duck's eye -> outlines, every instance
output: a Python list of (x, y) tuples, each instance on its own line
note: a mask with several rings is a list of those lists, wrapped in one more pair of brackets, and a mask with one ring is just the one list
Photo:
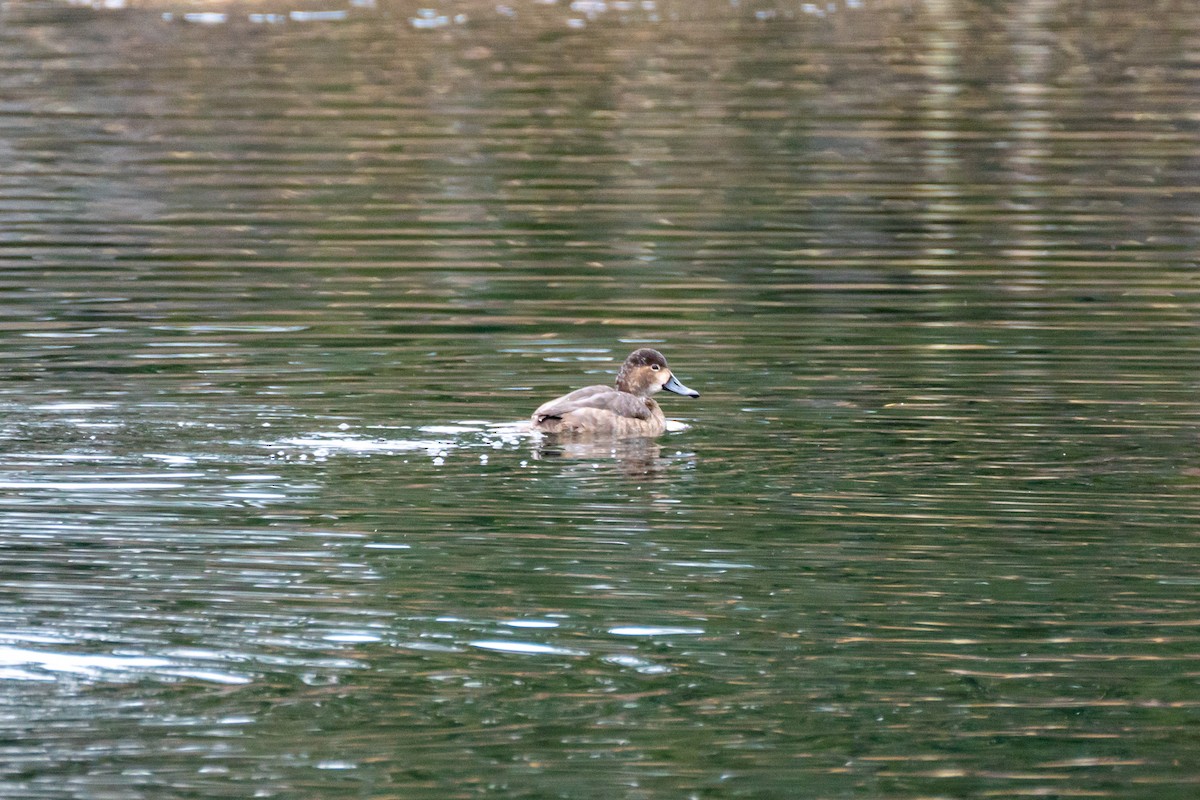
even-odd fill
[(656, 372), (660, 370), (660, 366), (656, 364), (651, 364), (651, 369)]

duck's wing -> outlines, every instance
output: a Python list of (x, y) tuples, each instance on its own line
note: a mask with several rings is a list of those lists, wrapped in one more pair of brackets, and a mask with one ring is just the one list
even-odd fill
[(551, 417), (558, 417), (572, 409), (581, 407), (577, 404), (588, 402), (598, 396), (615, 391), (611, 387), (602, 385), (594, 385), (579, 389), (544, 403), (532, 414), (535, 420)]
[(540, 421), (547, 418), (561, 417), (566, 414), (579, 409), (595, 409), (608, 411), (619, 416), (640, 419), (650, 419), (651, 411), (644, 400), (626, 392), (620, 392), (608, 386), (597, 385), (582, 388), (543, 404), (533, 414), (534, 419)]

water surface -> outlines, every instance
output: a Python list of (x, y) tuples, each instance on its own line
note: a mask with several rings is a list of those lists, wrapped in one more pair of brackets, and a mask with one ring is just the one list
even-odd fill
[[(1200, 466), (1196, 462), (1198, 17), (1184, 4), (1083, 3), (470, 2), (425, 8), (380, 0), (347, 4), (13, 3), (0, 5), (0, 791), (13, 798), (165, 798), (1194, 797), (1197, 781)], [(627, 351), (657, 346), (701, 399), (664, 398), (674, 429), (656, 441), (563, 444), (532, 437), (520, 424), (541, 401), (582, 384), (609, 381)]]

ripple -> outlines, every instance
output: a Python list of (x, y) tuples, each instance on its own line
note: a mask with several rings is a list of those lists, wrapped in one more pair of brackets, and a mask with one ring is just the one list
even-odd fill
[(638, 636), (642, 637), (688, 635), (701, 635), (705, 633), (705, 629), (690, 627), (660, 626), (618, 626), (608, 630), (609, 634), (620, 636)]
[(542, 644), (526, 642), (491, 640), (477, 640), (467, 643), (473, 647), (495, 651), (528, 655), (556, 655), (585, 656), (588, 652), (581, 650)]
[(102, 680), (132, 679), (139, 675), (148, 674), (163, 677), (185, 677), (210, 682), (235, 685), (250, 683), (250, 677), (236, 673), (196, 668), (164, 658), (150, 656), (81, 654), (27, 649), (0, 644), (0, 676), (13, 680), (47, 681), (66, 675)]
[(39, 411), (68, 412), (86, 411), (115, 408), (118, 404), (109, 402), (65, 401), (61, 402), (54, 402), (30, 406), (30, 410)]
[(675, 671), (670, 667), (654, 663), (642, 658), (630, 655), (618, 654), (602, 657), (603, 661), (622, 667), (632, 669), (640, 674), (655, 675), (669, 674)]
[(434, 458), (444, 460), (452, 450), (467, 448), (487, 448), (492, 450), (518, 446), (530, 440), (532, 435), (526, 423), (465, 421), (458, 423), (399, 428), (425, 434), (436, 434), (438, 438), (408, 438), (372, 437), (347, 432), (349, 425), (344, 422), (338, 431), (315, 432), (300, 436), (259, 443), (261, 447), (285, 452), (300, 448), (319, 459), (338, 453), (366, 455), (377, 454), (387, 455), (422, 451)]
[(0, 480), (0, 489), (12, 489), (25, 491), (36, 490), (49, 490), (87, 493), (94, 492), (128, 492), (184, 489), (188, 484), (174, 482), (129, 480), (125, 478), (109, 482), (92, 480), (76, 481), (50, 480), (46, 481), (28, 480)]

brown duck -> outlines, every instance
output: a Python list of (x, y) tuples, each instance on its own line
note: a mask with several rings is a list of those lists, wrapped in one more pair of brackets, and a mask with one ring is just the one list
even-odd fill
[(534, 412), (531, 419), (533, 429), (545, 433), (576, 436), (651, 437), (661, 435), (665, 429), (665, 418), (658, 404), (651, 396), (663, 389), (686, 397), (699, 398), (699, 393), (685, 386), (674, 377), (663, 355), (655, 349), (643, 348), (630, 353), (616, 376), (615, 387), (596, 385), (581, 388), (543, 404)]

